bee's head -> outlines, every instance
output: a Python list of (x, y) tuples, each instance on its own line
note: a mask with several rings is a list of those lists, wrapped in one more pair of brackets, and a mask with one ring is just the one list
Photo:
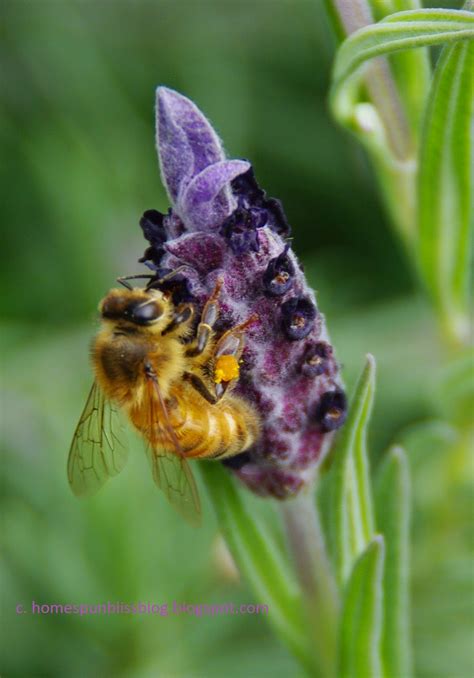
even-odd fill
[(99, 310), (102, 320), (116, 325), (157, 330), (161, 329), (169, 320), (172, 313), (171, 302), (166, 293), (154, 289), (146, 290), (138, 288), (131, 289), (112, 289), (100, 303)]

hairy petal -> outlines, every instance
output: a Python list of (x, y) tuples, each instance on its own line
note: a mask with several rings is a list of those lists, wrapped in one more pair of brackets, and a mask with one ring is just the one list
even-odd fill
[(182, 194), (176, 207), (178, 213), (189, 230), (210, 230), (216, 228), (231, 213), (235, 203), (229, 191), (225, 194), (222, 189), (230, 188), (230, 182), (235, 178), (248, 170), (250, 166), (249, 162), (238, 160), (225, 160), (208, 166), (192, 179)]
[(162, 180), (173, 206), (193, 178), (209, 165), (224, 160), (225, 156), (220, 140), (210, 124), (193, 102), (180, 94), (165, 87), (158, 87), (156, 99), (156, 126), (158, 155), (160, 163)]
[(176, 257), (177, 261), (191, 265), (202, 275), (203, 275), (222, 267), (225, 251), (225, 246), (221, 239), (212, 234), (198, 233), (183, 234), (180, 238), (169, 241), (166, 245), (166, 251)]

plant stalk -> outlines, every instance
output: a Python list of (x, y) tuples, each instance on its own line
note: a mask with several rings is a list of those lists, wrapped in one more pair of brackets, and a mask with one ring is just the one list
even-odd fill
[(320, 670), (319, 675), (325, 678), (335, 678), (337, 666), (337, 645), (338, 617), (340, 604), (338, 591), (335, 578), (327, 552), (319, 514), (313, 494), (309, 491), (302, 491), (298, 496), (282, 503), (281, 508), (290, 553), (293, 560), (304, 598), (303, 606), (306, 610), (309, 634), (308, 642), (313, 649)]
[[(381, 119), (383, 120), (386, 133), (394, 157), (400, 161), (404, 160), (411, 154), (413, 147), (409, 126), (397, 86), (392, 75), (391, 68), (387, 60), (383, 58), (376, 58), (366, 68), (365, 86), (370, 99), (377, 109)], [(364, 27), (374, 23), (371, 7), (366, 0), (326, 0), (326, 9), (337, 35), (341, 37), (341, 31), (347, 36)]]

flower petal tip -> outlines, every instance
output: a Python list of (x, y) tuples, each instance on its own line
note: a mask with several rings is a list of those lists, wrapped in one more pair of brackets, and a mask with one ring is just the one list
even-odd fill
[(248, 170), (250, 166), (249, 162), (238, 160), (224, 160), (208, 166), (192, 179), (185, 190), (177, 205), (177, 210), (187, 227), (191, 230), (210, 230), (215, 228), (232, 212), (234, 205), (230, 189), (231, 181)]
[(208, 166), (225, 159), (225, 155), (219, 138), (207, 119), (191, 100), (175, 91), (163, 86), (159, 86), (156, 91), (156, 124), (157, 146), (161, 169), (162, 179), (171, 202), (175, 206), (178, 200), (194, 177)]

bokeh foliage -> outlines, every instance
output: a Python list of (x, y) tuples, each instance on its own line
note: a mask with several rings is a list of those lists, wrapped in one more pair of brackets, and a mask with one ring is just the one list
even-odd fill
[(70, 494), (65, 475), (66, 450), (90, 384), (87, 349), (97, 303), (118, 275), (140, 271), (136, 261), (144, 247), (137, 221), (143, 209), (168, 207), (158, 174), (154, 142), (153, 99), (156, 84), (166, 84), (194, 99), (220, 132), (232, 157), (250, 157), (262, 186), (283, 200), (294, 234), (296, 248), (316, 289), (350, 387), (367, 351), (378, 357), (378, 387), (370, 439), (374, 465), (390, 443), (403, 443), (412, 465), (414, 498), (413, 599), (416, 676), (468, 676), (472, 671), (472, 572), (468, 561), (473, 538), (469, 522), (473, 503), (467, 432), (459, 433), (459, 412), (444, 385), (446, 369), (457, 384), (462, 380), (446, 362), (430, 310), (418, 293), (402, 248), (389, 227), (371, 171), (359, 147), (331, 119), (326, 103), (334, 45), (320, 0), (201, 1), (93, 1), (9, 0), (3, 3), (2, 53), (4, 70), (2, 125), (4, 232), (2, 255), (3, 457), (2, 676), (144, 676), (295, 675), (296, 665), (273, 638), (263, 617), (203, 618), (16, 616), (15, 603), (124, 601), (255, 602), (250, 589), (226, 579), (212, 549), (217, 526), (207, 503), (203, 528), (196, 532), (179, 522), (155, 491), (138, 442), (126, 471), (95, 499), (80, 503)]

